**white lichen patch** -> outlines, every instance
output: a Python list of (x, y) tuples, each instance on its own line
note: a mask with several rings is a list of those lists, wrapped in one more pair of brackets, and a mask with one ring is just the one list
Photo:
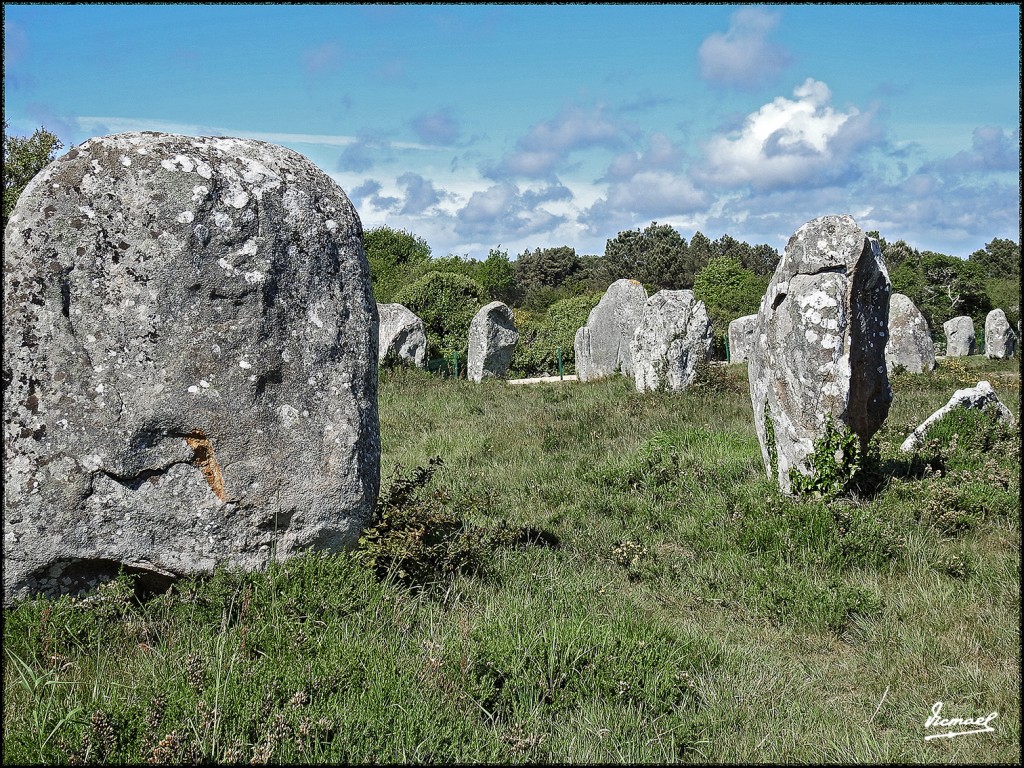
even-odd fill
[(206, 198), (209, 194), (209, 188), (204, 185), (198, 185), (193, 188), (192, 197), (192, 202), (198, 202)]
[(251, 369), (252, 365), (248, 362), (243, 359), (239, 361), (239, 367), (243, 369)]
[(332, 231), (336, 229), (338, 225), (334, 220), (328, 219), (325, 223), (325, 227), (330, 231)]
[(243, 273), (243, 277), (247, 283), (253, 284), (262, 283), (266, 277), (264, 273), (257, 270)]
[(191, 223), (194, 219), (194, 214), (190, 211), (182, 211), (176, 218), (177, 223), (187, 224)]
[(130, 167), (132, 162), (131, 158), (126, 155), (120, 158), (121, 164), (126, 167)]
[(199, 389), (199, 387), (195, 385), (192, 385), (187, 388), (188, 393), (194, 394), (198, 393)]
[(90, 219), (94, 219), (96, 214), (89, 206), (79, 206), (79, 210), (84, 214)]
[(232, 228), (231, 219), (229, 215), (221, 211), (217, 211), (213, 215), (214, 224), (219, 228), (223, 230), (228, 230)]
[(196, 160), (196, 172), (203, 178), (208, 180), (212, 178), (213, 170), (209, 164), (202, 160)]

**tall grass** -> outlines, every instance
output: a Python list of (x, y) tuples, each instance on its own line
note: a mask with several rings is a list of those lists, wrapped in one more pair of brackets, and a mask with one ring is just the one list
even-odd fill
[[(829, 500), (782, 497), (762, 469), (743, 365), (717, 368), (686, 393), (636, 393), (625, 379), (529, 387), (439, 379), (416, 371), (385, 371), (379, 388), (383, 463), (394, 511), (360, 551), (299, 557), (261, 573), (217, 572), (211, 579), (180, 581), (169, 593), (139, 600), (125, 576), (84, 599), (33, 599), (4, 612), (4, 759), (5, 763), (343, 762), (1006, 762), (1020, 760), (1020, 431), (973, 422), (956, 434), (939, 434), (914, 459), (895, 452), (905, 435), (960, 388), (987, 377), (1014, 414), (1020, 414), (1018, 361), (946, 360), (931, 374), (895, 376), (893, 410), (875, 441), (879, 452), (867, 490)], [(992, 733), (925, 741), (925, 720), (938, 700), (951, 718), (999, 713)], [(438, 455), (444, 464), (416, 474)]]

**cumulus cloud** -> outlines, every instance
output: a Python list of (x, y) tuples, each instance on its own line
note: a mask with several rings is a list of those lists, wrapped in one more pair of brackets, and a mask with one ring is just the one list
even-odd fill
[(566, 220), (564, 216), (557, 216), (542, 208), (535, 206), (529, 196), (524, 197), (517, 185), (505, 182), (473, 193), (464, 207), (457, 211), (454, 231), (459, 236), (477, 240), (491, 240), (495, 242), (507, 242), (523, 236), (551, 231)]
[(705, 79), (718, 85), (745, 87), (755, 87), (769, 82), (781, 73), (790, 63), (790, 56), (785, 49), (769, 40), (769, 34), (778, 22), (778, 15), (756, 7), (747, 7), (737, 11), (731, 16), (729, 29), (724, 33), (712, 33), (699, 47), (698, 54), (701, 76)]
[(705, 146), (705, 154), (700, 173), (704, 182), (728, 187), (747, 186), (762, 189), (802, 185), (821, 185), (833, 182), (856, 171), (855, 160), (859, 152), (882, 138), (874, 119), (874, 112), (861, 113), (856, 107), (847, 112), (836, 111), (830, 104), (831, 93), (825, 83), (809, 78), (794, 90), (794, 100), (778, 97), (747, 117), (739, 129), (728, 134), (714, 136)]
[(448, 146), (456, 143), (460, 135), (460, 129), (458, 123), (448, 109), (442, 109), (435, 112), (419, 115), (412, 122), (412, 127), (421, 140), (429, 144)]
[(383, 187), (379, 180), (369, 179), (349, 192), (349, 197), (354, 206), (358, 209), (366, 205), (371, 205), (376, 209), (384, 211), (396, 208), (400, 202), (399, 198), (382, 196), (381, 192)]
[(416, 173), (408, 172), (403, 174), (396, 179), (397, 183), (405, 188), (406, 192), (404, 203), (399, 212), (404, 215), (412, 215), (421, 214), (429, 208), (436, 205), (449, 195), (436, 189), (433, 182)]
[(550, 178), (556, 169), (567, 161), (573, 152), (593, 147), (618, 148), (623, 145), (626, 130), (600, 108), (589, 110), (576, 106), (569, 106), (552, 120), (539, 123), (532, 127), (528, 133), (517, 141), (516, 150), (502, 159), (497, 165), (484, 169), (484, 175), (499, 181), (520, 177), (529, 178)]
[(958, 174), (980, 172), (1020, 171), (1020, 130), (1008, 132), (999, 127), (977, 127), (973, 133), (971, 150), (962, 151), (949, 158), (926, 164), (921, 170), (927, 172), (933, 171)]
[(360, 173), (367, 171), (382, 159), (382, 155), (387, 152), (389, 144), (370, 136), (362, 136), (350, 142), (339, 157), (336, 170)]
[(335, 71), (341, 67), (342, 59), (342, 49), (335, 43), (329, 42), (306, 51), (302, 55), (303, 67), (307, 74), (314, 75), (327, 73)]

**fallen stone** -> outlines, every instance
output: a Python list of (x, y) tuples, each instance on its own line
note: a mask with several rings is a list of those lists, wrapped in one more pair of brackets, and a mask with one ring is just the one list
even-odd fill
[(468, 378), (479, 384), (483, 379), (491, 377), (500, 378), (506, 374), (519, 336), (516, 330), (511, 309), (501, 301), (494, 301), (481, 308), (472, 319), (469, 330), (467, 373)]
[(957, 316), (943, 323), (943, 329), (946, 336), (946, 357), (961, 357), (974, 355), (976, 350), (975, 331), (973, 321), (969, 316)]
[(749, 382), (755, 424), (767, 473), (775, 475), (782, 491), (790, 493), (790, 469), (809, 475), (807, 460), (830, 423), (858, 434), (862, 449), (885, 420), (892, 398), (883, 354), (887, 339), (890, 282), (876, 241), (867, 237), (850, 215), (825, 216), (802, 225), (790, 239), (763, 298), (758, 315), (758, 334), (749, 362)]
[(597, 305), (589, 313), (586, 325), (577, 331), (574, 341), (574, 348), (577, 374), (580, 381), (588, 381), (610, 376), (618, 371), (627, 376), (633, 376), (633, 364), (630, 351), (634, 334), (641, 321), (648, 296), (642, 284), (635, 280), (621, 279), (611, 284)]
[(641, 322), (635, 331), (630, 351), (637, 391), (682, 391), (691, 384), (695, 376), (697, 365), (710, 361), (712, 346), (712, 330), (707, 310), (703, 302), (696, 299), (692, 290), (661, 290), (647, 300)]
[(729, 362), (734, 363), (743, 362), (748, 360), (753, 349), (757, 331), (757, 314), (740, 317), (730, 322), (728, 328)]
[(998, 409), (1001, 421), (1008, 424), (1013, 423), (1013, 416), (1009, 410), (998, 398), (990, 383), (986, 381), (979, 381), (976, 386), (955, 391), (948, 403), (931, 415), (907, 437), (900, 447), (902, 452), (915, 452), (924, 442), (924, 437), (930, 427), (956, 408), (981, 409), (992, 406)]
[(377, 304), (379, 318), (378, 347), (378, 364), (382, 364), (389, 359), (418, 367), (424, 367), (427, 345), (424, 321), (402, 304), (392, 303), (390, 304)]
[(890, 298), (889, 311), (889, 337), (885, 349), (885, 357), (888, 373), (892, 374), (898, 366), (911, 373), (920, 373), (933, 370), (935, 366), (934, 343), (927, 322), (922, 314), (910, 298), (903, 294), (893, 293)]
[(377, 320), (359, 218), (342, 189), (304, 157), (288, 149), (258, 141), (143, 132), (92, 138), (47, 166), (25, 187), (4, 232), (4, 605), (39, 590), (70, 591), (109, 578), (122, 566), (155, 580), (208, 573), (223, 564), (251, 570), (308, 549), (334, 550), (354, 543), (372, 515), (378, 490), (380, 453), (377, 405)]
[(1002, 309), (997, 308), (988, 313), (985, 324), (985, 354), (988, 359), (1004, 359), (1013, 357), (1016, 353), (1017, 343), (1017, 336), (1011, 327)]

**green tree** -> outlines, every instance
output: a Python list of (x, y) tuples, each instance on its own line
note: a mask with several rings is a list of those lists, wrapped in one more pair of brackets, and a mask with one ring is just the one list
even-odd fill
[(976, 327), (984, 322), (985, 316), (992, 307), (991, 301), (986, 291), (984, 272), (979, 264), (944, 254), (924, 250), (904, 260), (890, 276), (894, 292), (904, 293), (915, 303), (927, 320), (934, 335), (941, 334), (942, 324), (953, 317), (963, 315), (973, 317)]
[(510, 260), (507, 252), (496, 249), (491, 249), (486, 260), (479, 262), (477, 282), (482, 286), (490, 300), (501, 301), (511, 306), (515, 301), (518, 293), (515, 267)]
[(690, 260), (686, 241), (672, 225), (652, 223), (645, 229), (620, 232), (616, 237), (607, 241), (604, 258), (611, 280), (626, 278), (636, 279), (657, 289), (676, 289), (692, 287), (696, 270)]
[(380, 303), (390, 303), (395, 300), (394, 295), (404, 286), (413, 282), (424, 273), (430, 261), (431, 253), (430, 248), (424, 239), (409, 232), (396, 230), (386, 226), (381, 226), (364, 233), (364, 247), (370, 268), (372, 284), (376, 301)]
[(575, 373), (574, 342), (576, 331), (586, 323), (590, 312), (602, 298), (602, 291), (562, 299), (553, 303), (543, 313), (518, 309), (513, 311), (520, 338), (509, 367), (519, 374), (529, 376), (558, 374), (558, 350), (561, 349), (564, 374)]
[(580, 261), (574, 248), (566, 246), (538, 249), (520, 254), (515, 263), (515, 275), (521, 290), (526, 293), (542, 287), (558, 288), (580, 270)]
[(1021, 272), (1019, 244), (1007, 239), (994, 238), (982, 249), (976, 251), (970, 255), (969, 261), (979, 265), (984, 272), (986, 278), (1002, 278), (1015, 277), (1019, 279)]
[(756, 313), (769, 281), (768, 277), (763, 277), (744, 267), (736, 257), (713, 257), (695, 278), (693, 290), (695, 297), (705, 303), (711, 320), (715, 347), (718, 354), (724, 356), (725, 344), (729, 323), (738, 317)]
[(56, 154), (64, 145), (55, 135), (44, 128), (40, 127), (29, 137), (20, 137), (8, 135), (8, 123), (4, 119), (3, 164), (3, 224), (5, 225), (20, 195), (30, 180), (55, 158)]
[(435, 358), (452, 355), (456, 351), (464, 361), (468, 347), (468, 329), (474, 315), (485, 302), (487, 292), (479, 283), (465, 275), (454, 272), (430, 271), (412, 283), (401, 288), (393, 297), (393, 301), (402, 304), (420, 317), (424, 322), (428, 345), (428, 357)]

